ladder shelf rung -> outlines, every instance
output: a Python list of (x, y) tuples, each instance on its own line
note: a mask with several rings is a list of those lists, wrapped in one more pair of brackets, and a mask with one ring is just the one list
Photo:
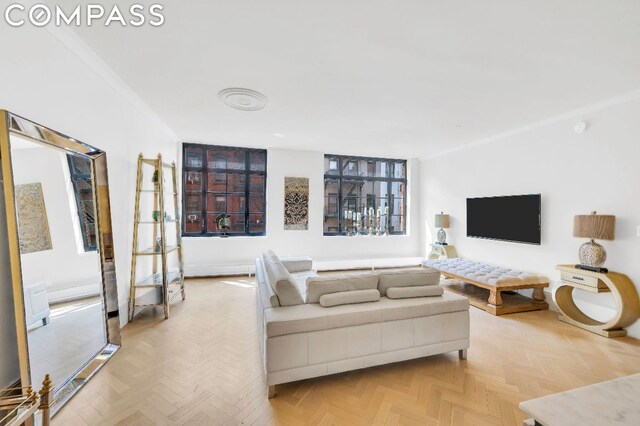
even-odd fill
[[(150, 256), (155, 255), (163, 255), (162, 251), (157, 251), (156, 252), (154, 248), (149, 248), (144, 250), (135, 252), (134, 254), (137, 255), (141, 256), (150, 255)], [(166, 246), (165, 250), (165, 254), (167, 254), (172, 252), (178, 249), (181, 246)]]
[[(157, 225), (161, 224), (161, 221), (139, 221), (136, 223), (141, 224), (157, 224)], [(170, 219), (172, 220), (165, 220), (164, 223), (175, 223), (178, 221), (174, 219)]]
[[(159, 159), (157, 158), (142, 158), (142, 162), (145, 164), (150, 165), (156, 167), (159, 163)], [(172, 163), (162, 162), (162, 166), (166, 168), (173, 168), (174, 164)]]
[[(147, 189), (142, 189), (144, 190), (139, 190), (136, 192), (143, 193), (151, 193), (158, 194), (162, 191), (157, 190)], [(177, 196), (178, 195), (176, 192), (168, 191), (164, 191), (164, 194), (167, 195)]]
[[(161, 281), (157, 283), (154, 281), (155, 277), (153, 274), (145, 279), (135, 284), (134, 287), (138, 288), (161, 287), (164, 285)], [(175, 273), (170, 272), (169, 275), (170, 279), (167, 285), (176, 285), (181, 284), (182, 281), (180, 272), (178, 275), (172, 277)]]
[(173, 301), (174, 298), (181, 294), (181, 291), (175, 291), (175, 293), (171, 294), (169, 294), (169, 296), (168, 300), (169, 302)]

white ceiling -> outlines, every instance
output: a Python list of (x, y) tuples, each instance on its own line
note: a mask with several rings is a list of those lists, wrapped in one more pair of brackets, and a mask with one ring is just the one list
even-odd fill
[[(453, 0), (245, 1), (182, 1), (164, 1), (166, 22), (161, 28), (123, 28), (95, 26), (76, 30), (82, 39), (140, 96), (182, 140), (225, 145), (292, 148), (337, 153), (405, 157), (431, 155), (640, 88), (640, 0)], [(242, 87), (258, 90), (269, 98), (269, 104), (261, 111), (244, 112), (227, 107), (216, 97), (220, 89)]]

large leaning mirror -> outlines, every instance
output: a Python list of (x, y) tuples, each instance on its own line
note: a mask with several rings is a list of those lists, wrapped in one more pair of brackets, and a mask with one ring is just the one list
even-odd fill
[(45, 374), (49, 374), (54, 386), (54, 414), (120, 347), (120, 334), (107, 172), (106, 154), (100, 150), (6, 111), (0, 111), (2, 115), (0, 126), (0, 150), (7, 230), (22, 385), (38, 389)]

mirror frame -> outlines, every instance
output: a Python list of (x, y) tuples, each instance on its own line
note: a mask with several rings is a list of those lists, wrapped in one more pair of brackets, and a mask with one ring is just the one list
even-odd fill
[[(32, 379), (39, 382), (40, 378), (31, 377), (23, 288), (16, 205), (14, 195), (14, 190), (10, 135), (14, 134), (37, 144), (90, 160), (98, 246), (101, 269), (104, 322), (107, 342), (104, 346), (94, 357), (89, 359), (63, 383), (54, 383), (54, 402), (51, 410), (52, 416), (110, 359), (121, 346), (120, 324), (110, 204), (106, 153), (96, 148), (5, 110), (0, 110), (0, 157), (6, 210), (9, 252), (13, 293), (20, 368), (21, 386), (33, 386)], [(25, 124), (29, 126), (29, 131), (19, 126)]]

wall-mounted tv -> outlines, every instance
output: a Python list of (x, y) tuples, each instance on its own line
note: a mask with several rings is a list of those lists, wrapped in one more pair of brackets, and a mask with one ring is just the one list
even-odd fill
[(526, 195), (504, 196), (467, 199), (467, 236), (470, 237), (540, 245), (541, 241), (541, 194), (536, 194)]

